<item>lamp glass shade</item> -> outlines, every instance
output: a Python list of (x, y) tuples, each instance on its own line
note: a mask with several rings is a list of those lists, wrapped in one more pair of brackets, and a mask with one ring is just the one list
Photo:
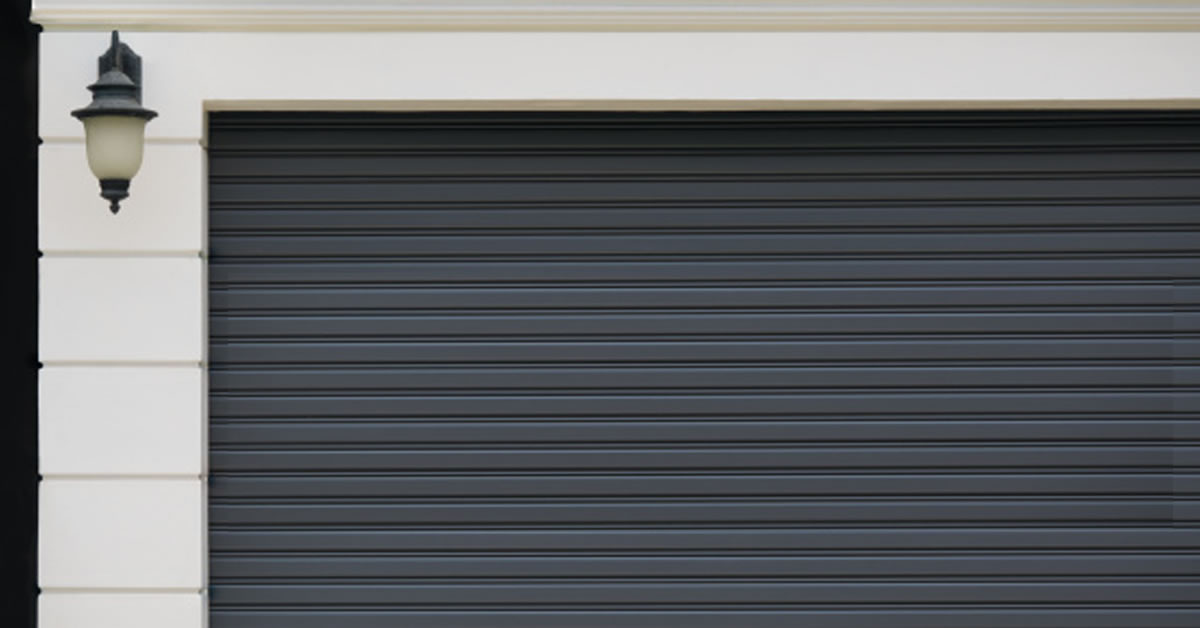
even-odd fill
[(95, 115), (83, 119), (86, 137), (86, 148), (89, 166), (94, 175), (99, 179), (117, 179), (128, 180), (133, 178), (140, 168), (143, 157), (144, 131), (147, 120), (141, 117), (118, 115)]

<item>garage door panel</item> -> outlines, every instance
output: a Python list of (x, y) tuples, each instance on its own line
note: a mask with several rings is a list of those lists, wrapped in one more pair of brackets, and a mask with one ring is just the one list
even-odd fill
[(376, 203), (397, 200), (420, 203), (439, 202), (455, 203), (502, 202), (558, 203), (581, 201), (605, 203), (622, 202), (681, 202), (718, 199), (733, 206), (742, 201), (836, 201), (877, 202), (885, 199), (903, 202), (921, 201), (935, 194), (939, 198), (1001, 202), (1022, 199), (1088, 201), (1138, 200), (1148, 198), (1195, 199), (1196, 193), (1194, 177), (1109, 177), (1081, 176), (1050, 179), (1016, 177), (1002, 180), (946, 178), (935, 180), (856, 179), (851, 186), (844, 180), (779, 181), (775, 180), (723, 181), (706, 178), (657, 182), (616, 181), (571, 183), (552, 179), (501, 183), (467, 181), (406, 183), (350, 182), (311, 183), (300, 178), (283, 185), (234, 181), (221, 184), (209, 197), (214, 204), (253, 202), (259, 199), (298, 204), (337, 202), (351, 207), (357, 197)]
[[(993, 607), (989, 608), (912, 610), (907, 608), (860, 611), (834, 610), (803, 611), (753, 610), (742, 611), (719, 608), (694, 611), (657, 610), (649, 611), (606, 610), (600, 611), (550, 611), (490, 610), (481, 612), (437, 613), (370, 611), (352, 614), (307, 611), (266, 613), (249, 625), (233, 622), (231, 626), (255, 626), (313, 628), (328, 625), (329, 617), (347, 617), (338, 623), (348, 628), (365, 628), (401, 624), (413, 628), (527, 628), (533, 626), (568, 628), (607, 628), (617, 624), (631, 628), (723, 628), (735, 621), (748, 628), (787, 628), (799, 625), (817, 625), (830, 628), (846, 628), (884, 621), (896, 628), (1116, 628), (1132, 625), (1148, 628), (1186, 628), (1194, 626), (1199, 614), (1189, 609), (1169, 608), (1151, 610), (1107, 609), (1100, 611), (1061, 609)], [(213, 615), (222, 620), (220, 613)]]
[(993, 607), (989, 608), (916, 610), (908, 608), (886, 608), (874, 610), (814, 610), (810, 611), (705, 609), (696, 611), (658, 610), (645, 611), (607, 610), (568, 611), (493, 609), (482, 611), (440, 612), (409, 612), (378, 610), (353, 611), (312, 609), (298, 610), (261, 610), (246, 614), (216, 611), (212, 620), (236, 628), (254, 627), (273, 628), (323, 628), (333, 621), (346, 628), (373, 628), (401, 624), (410, 628), (609, 628), (617, 624), (629, 628), (726, 628), (732, 621), (748, 628), (791, 628), (798, 625), (817, 625), (830, 628), (849, 628), (886, 622), (896, 628), (1121, 628), (1134, 625), (1144, 628), (1191, 628), (1200, 617), (1200, 613), (1187, 608), (1171, 608), (1140, 610), (1116, 607), (1099, 610)]
[(759, 417), (663, 421), (648, 417), (624, 417), (620, 420), (579, 419), (527, 421), (501, 419), (468, 421), (449, 419), (434, 421), (365, 420), (352, 417), (321, 418), (313, 417), (265, 421), (229, 416), (213, 422), (209, 442), (214, 445), (269, 446), (393, 443), (425, 444), (552, 443), (570, 444), (591, 443), (771, 443), (868, 442), (873, 444), (941, 441), (954, 442), (1093, 441), (1123, 443), (1200, 436), (1200, 421), (1178, 421), (1150, 416), (1115, 418), (1110, 416), (1073, 418), (1024, 416), (1021, 420), (1007, 420), (991, 417), (872, 420), (868, 418), (845, 418), (840, 421), (808, 417), (763, 419)]
[(421, 310), (458, 309), (479, 311), (553, 309), (672, 309), (725, 307), (729, 309), (774, 308), (834, 309), (843, 308), (1021, 308), (1078, 306), (1083, 307), (1140, 307), (1193, 305), (1200, 310), (1200, 287), (1149, 282), (1128, 285), (1072, 284), (933, 287), (766, 287), (710, 287), (704, 288), (620, 287), (453, 289), (371, 287), (349, 288), (234, 288), (213, 292), (209, 311), (227, 313), (282, 311), (299, 313), (315, 310)]
[(847, 367), (770, 367), (740, 366), (736, 368), (698, 367), (629, 367), (591, 368), (587, 367), (462, 369), (399, 369), (383, 367), (367, 369), (297, 369), (212, 371), (209, 384), (214, 392), (235, 391), (283, 392), (288, 391), (405, 391), (578, 390), (697, 389), (719, 390), (738, 389), (772, 389), (783, 390), (845, 388), (1005, 388), (1009, 387), (1062, 388), (1098, 386), (1144, 388), (1200, 385), (1200, 367), (1143, 366), (1105, 367), (932, 367), (916, 365), (895, 368)]
[(966, 147), (930, 151), (912, 150), (903, 161), (896, 160), (894, 150), (863, 148), (835, 152), (807, 149), (801, 145), (740, 153), (694, 147), (683, 152), (649, 147), (621, 152), (610, 150), (601, 155), (531, 147), (524, 148), (464, 149), (452, 153), (405, 143), (387, 149), (363, 150), (349, 147), (337, 152), (319, 148), (279, 147), (270, 160), (257, 158), (270, 149), (261, 149), (248, 156), (229, 155), (209, 171), (211, 179), (222, 182), (245, 181), (264, 182), (297, 176), (377, 178), (397, 181), (412, 177), (435, 177), (458, 180), (488, 177), (519, 178), (542, 177), (613, 178), (639, 179), (680, 176), (754, 177), (785, 176), (804, 178), (839, 176), (928, 177), (932, 171), (942, 176), (1008, 177), (1034, 174), (1042, 176), (1116, 175), (1124, 177), (1134, 173), (1165, 174), (1195, 174), (1200, 172), (1200, 158), (1193, 152), (1167, 149), (1155, 150), (1135, 146), (1052, 151), (1027, 155), (1017, 163), (1008, 155)]
[(366, 231), (388, 229), (412, 232), (467, 229), (554, 230), (687, 229), (699, 232), (723, 229), (822, 230), (844, 229), (943, 230), (967, 227), (1005, 229), (1023, 228), (1060, 229), (1100, 228), (1117, 229), (1134, 224), (1144, 228), (1181, 227), (1198, 228), (1197, 201), (1148, 199), (1139, 204), (1123, 205), (1110, 201), (1046, 204), (1031, 201), (1009, 205), (992, 202), (971, 204), (942, 200), (910, 205), (882, 202), (870, 207), (848, 203), (833, 207), (799, 203), (721, 205), (717, 202), (682, 204), (608, 204), (585, 202), (538, 207), (525, 203), (486, 203), (470, 204), (358, 201), (353, 204), (333, 202), (324, 207), (272, 201), (210, 203), (210, 214), (218, 219), (210, 227), (214, 234), (247, 235), (264, 231), (296, 234), (309, 232), (320, 233), (352, 227)]
[(1106, 468), (1194, 465), (1200, 462), (1200, 448), (1169, 444), (1140, 446), (1050, 445), (886, 447), (737, 447), (713, 448), (659, 447), (630, 448), (606, 447), (543, 449), (494, 446), (487, 449), (408, 449), (395, 445), (378, 448), (369, 445), (343, 449), (296, 449), (288, 450), (220, 448), (211, 453), (211, 462), (229, 470), (297, 470), (319, 468), (334, 470), (465, 470), (504, 469), (512, 470), (719, 469), (741, 470), (764, 469), (806, 469), (939, 468), (1094, 467)]
[[(301, 498), (324, 499), (367, 497), (383, 499), (466, 497), (609, 497), (615, 495), (647, 497), (680, 497), (703, 496), (731, 497), (910, 496), (1010, 496), (1021, 495), (1080, 497), (1097, 495), (1169, 498), (1183, 493), (1176, 475), (1135, 470), (1123, 474), (1110, 472), (1006, 473), (836, 473), (812, 471), (805, 473), (744, 473), (740, 475), (636, 473), (608, 473), (578, 474), (544, 473), (429, 474), (413, 476), (391, 474), (294, 472), (274, 475), (241, 474), (237, 477), (217, 477), (212, 484), (230, 499)], [(1189, 476), (1193, 494), (1200, 475)]]
[(679, 528), (667, 526), (627, 528), (592, 526), (523, 529), (517, 528), (423, 528), (377, 527), (337, 528), (259, 527), (240, 529), (230, 526), (214, 526), (211, 538), (212, 550), (223, 552), (309, 551), (313, 552), (488, 551), (531, 552), (590, 551), (596, 552), (667, 551), (826, 551), (985, 551), (1088, 550), (1099, 553), (1121, 550), (1171, 551), (1198, 545), (1200, 532), (1196, 527), (1152, 528), (1125, 525), (1120, 527), (1022, 526), (1007, 524), (1002, 527), (925, 526), (895, 527), (816, 527), (812, 526)]
[(1000, 365), (1034, 361), (1082, 362), (1125, 361), (1146, 364), (1200, 356), (1200, 339), (1190, 340), (1161, 334), (1157, 337), (1143, 332), (1137, 337), (1004, 337), (896, 338), (874, 339), (870, 337), (802, 341), (786, 339), (612, 341), (608, 339), (592, 342), (467, 340), (439, 341), (389, 341), (385, 340), (331, 341), (295, 340), (262, 343), (244, 339), (216, 341), (209, 347), (212, 361), (250, 367), (284, 364), (356, 365), (537, 364), (688, 363), (694, 364), (733, 363), (761, 364), (782, 363), (826, 364), (915, 362), (931, 365), (948, 362), (964, 365), (1001, 361)]
[(299, 503), (277, 504), (255, 498), (255, 503), (212, 500), (210, 522), (217, 525), (229, 523), (317, 525), (353, 521), (368, 525), (526, 525), (535, 522), (546, 525), (598, 524), (603, 525), (663, 524), (700, 520), (715, 524), (844, 524), (849, 525), (923, 523), (933, 525), (949, 523), (1064, 523), (1151, 524), (1174, 518), (1179, 506), (1181, 523), (1196, 520), (1186, 500), (1134, 498), (1126, 499), (1072, 499), (1060, 496), (1049, 500), (990, 499), (957, 499), (946, 501), (877, 498), (868, 503), (850, 503), (791, 497), (787, 503), (715, 497), (686, 501), (682, 498), (657, 497), (653, 503), (611, 498), (601, 501), (536, 498), (512, 498), (504, 503), (489, 503), (493, 498), (458, 498), (454, 504), (390, 501), (385, 504), (370, 498), (295, 501)]
[[(575, 154), (591, 154), (622, 147), (656, 150), (723, 150), (806, 147), (824, 152), (882, 146), (906, 152), (957, 147), (1003, 152), (1004, 147), (1035, 153), (1067, 147), (1100, 149), (1122, 147), (1193, 149), (1200, 145), (1200, 133), (1185, 115), (1170, 111), (1049, 113), (1045, 112), (876, 112), (869, 114), (834, 112), (678, 112), (636, 115), (604, 112), (550, 113), (546, 112), (420, 113), (401, 115), (383, 113), (323, 114), (276, 112), (244, 112), (221, 114), (222, 145), (228, 151), (252, 150), (259, 151), (321, 148), (328, 151), (417, 147), (459, 154), (473, 147), (498, 147), (507, 151), (537, 147), (562, 147)], [(319, 131), (321, 135), (297, 134), (297, 129)]]
[(221, 416), (266, 417), (354, 416), (361, 417), (546, 417), (652, 415), (659, 417), (694, 417), (746, 415), (772, 415), (795, 416), (797, 412), (820, 414), (939, 415), (987, 411), (1002, 414), (1055, 412), (1077, 414), (1136, 413), (1170, 413), (1200, 403), (1200, 392), (1114, 392), (1102, 390), (1087, 392), (979, 392), (842, 394), (814, 393), (804, 395), (771, 393), (752, 395), (712, 394), (700, 396), (653, 394), (634, 396), (607, 395), (537, 396), (441, 396), (415, 395), (402, 397), (391, 395), (352, 396), (312, 395), (273, 396), (223, 393), (210, 395), (210, 413)]
[(804, 282), (965, 281), (1072, 280), (1195, 280), (1196, 262), (1193, 256), (1144, 256), (1120, 257), (1092, 255), (1085, 259), (1040, 258), (1028, 256), (1005, 259), (978, 259), (967, 256), (950, 259), (929, 259), (754, 261), (737, 260), (709, 261), (682, 260), (658, 264), (630, 262), (576, 261), (534, 262), (490, 261), (486, 263), (437, 262), (291, 261), (264, 260), (255, 264), (215, 259), (209, 265), (209, 280), (219, 286), (264, 285), (363, 285), (382, 284), (393, 285), (516, 284), (557, 284), (622, 282), (643, 285), (652, 282), (674, 288), (686, 283), (759, 282), (774, 285)]
[(461, 256), (529, 258), (540, 256), (570, 257), (607, 256), (651, 256), (670, 261), (676, 256), (717, 257), (731, 255), (754, 257), (786, 257), (899, 255), (933, 257), (946, 254), (1053, 253), (1102, 253), (1107, 255), (1148, 252), (1157, 255), (1185, 252), (1200, 249), (1200, 232), (1125, 232), (1109, 233), (1064, 231), (1055, 233), (842, 234), (838, 233), (804, 234), (720, 234), (688, 233), (652, 235), (625, 233), (606, 235), (581, 235), (570, 233), (543, 235), (505, 234), (496, 236), (382, 235), (336, 235), (278, 236), (267, 240), (254, 236), (225, 236), (212, 254), (228, 257), (310, 257), (393, 258)]
[(961, 113), (415, 114), (217, 113), (210, 128), (210, 594), (213, 628), (384, 628), (694, 628), (826, 626), (832, 628), (1162, 628), (1200, 625), (1195, 568), (1200, 562), (1200, 365), (1200, 118), (1178, 112)]
[(505, 584), (416, 584), (366, 585), (334, 587), (295, 587), (266, 585), (225, 596), (223, 604), (386, 604), (396, 606), (438, 604), (466, 607), (493, 604), (537, 604), (548, 597), (562, 604), (769, 604), (773, 605), (824, 604), (935, 604), (954, 599), (955, 603), (1059, 604), (1100, 603), (1109, 605), (1132, 602), (1187, 603), (1200, 596), (1200, 583), (1152, 583), (1122, 582), (1086, 583), (936, 582), (907, 584), (860, 582), (829, 583), (799, 582), (651, 582), (631, 584), (611, 583), (589, 585), (553, 583)]
[(214, 578), (247, 577), (270, 579), (296, 579), (326, 576), (333, 578), (623, 578), (630, 579), (692, 577), (767, 578), (1021, 577), (1081, 577), (1194, 576), (1196, 555), (1140, 554), (1002, 553), (993, 554), (960, 552), (952, 556), (872, 556), (828, 554), (792, 556), (783, 555), (765, 556), (742, 555), (720, 556), (576, 556), (559, 554), (533, 557), (430, 555), (401, 556), (375, 555), (256, 555), (252, 552), (212, 558), (210, 567)]
[(1151, 331), (1200, 333), (1200, 312), (978, 312), (948, 313), (934, 312), (846, 313), (644, 313), (631, 312), (540, 314), (513, 313), (469, 315), (460, 313), (427, 314), (419, 312), (393, 316), (347, 313), (282, 316), (278, 315), (230, 315), (212, 323), (210, 333), (219, 338), (328, 337), (340, 338), (369, 336), (387, 338), (415, 337), (478, 336), (673, 336), (867, 334), (1092, 333), (1133, 333)]

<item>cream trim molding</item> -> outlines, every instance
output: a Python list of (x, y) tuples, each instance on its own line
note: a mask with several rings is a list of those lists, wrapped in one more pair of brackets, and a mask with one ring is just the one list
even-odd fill
[(434, 0), (353, 0), (341, 3), (312, 0), (132, 0), (111, 3), (92, 0), (35, 0), (31, 18), (49, 30), (91, 30), (118, 26), (127, 30), (417, 31), (426, 30), (499, 31), (753, 31), (885, 30), (904, 31), (941, 30), (974, 31), (1200, 31), (1200, 0), (1032, 0), (1018, 3), (1010, 0), (912, 0), (859, 0), (851, 3), (834, 0)]
[[(1200, 77), (1193, 60), (1200, 58), (1200, 33), (1020, 33), (838, 32), (805, 33), (489, 32), (360, 32), (146, 32), (129, 34), (128, 41), (145, 59), (145, 104), (161, 114), (146, 129), (152, 141), (202, 140), (206, 110), (239, 109), (443, 110), (448, 109), (658, 109), (1063, 108), (1195, 107), (1200, 100)], [(43, 33), (41, 38), (40, 133), (45, 142), (79, 141), (84, 129), (67, 112), (88, 102), (85, 86), (95, 79), (95, 57), (109, 38), (104, 31)]]

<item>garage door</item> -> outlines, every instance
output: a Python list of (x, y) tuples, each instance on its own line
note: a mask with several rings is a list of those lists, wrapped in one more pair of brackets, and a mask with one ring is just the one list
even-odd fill
[(1172, 114), (311, 114), (221, 113), (210, 117), (211, 625), (215, 628), (1190, 628), (1200, 627), (1200, 540), (1196, 503), (1200, 271), (1200, 116)]

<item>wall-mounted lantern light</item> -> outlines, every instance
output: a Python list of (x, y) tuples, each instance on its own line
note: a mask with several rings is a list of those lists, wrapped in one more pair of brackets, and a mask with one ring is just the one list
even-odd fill
[(101, 196), (110, 202), (110, 209), (115, 214), (120, 209), (119, 202), (128, 196), (129, 183), (139, 169), (142, 162), (145, 124), (158, 114), (141, 106), (141, 58), (126, 45), (120, 42), (118, 32), (113, 30), (111, 47), (99, 60), (99, 79), (87, 88), (93, 93), (93, 101), (86, 107), (72, 112), (85, 126), (87, 158), (91, 171), (100, 180)]

